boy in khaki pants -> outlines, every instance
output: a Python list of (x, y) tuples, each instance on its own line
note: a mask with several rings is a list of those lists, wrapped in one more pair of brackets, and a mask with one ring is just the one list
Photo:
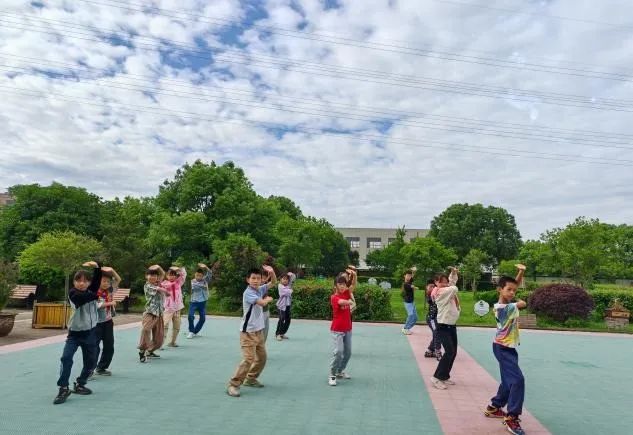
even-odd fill
[(160, 284), (165, 275), (164, 270), (158, 265), (154, 265), (149, 267), (146, 273), (147, 282), (144, 286), (146, 301), (145, 309), (143, 314), (141, 334), (138, 348), (140, 362), (145, 363), (148, 358), (157, 358), (160, 356), (154, 352), (162, 346), (164, 338), (164, 326), (163, 322), (164, 302), (164, 296), (169, 293), (169, 290), (162, 288)]
[(240, 327), (240, 344), (242, 352), (242, 359), (227, 387), (227, 394), (233, 397), (240, 397), (240, 385), (260, 388), (264, 386), (257, 379), (263, 370), (265, 365), (267, 356), (265, 346), (264, 332), (265, 322), (263, 308), (274, 300), (269, 296), (264, 296), (270, 287), (276, 284), (277, 279), (272, 267), (264, 265), (263, 269), (268, 277), (267, 284), (261, 285), (262, 279), (262, 271), (255, 268), (248, 271), (246, 278), (248, 285), (243, 294), (243, 315)]

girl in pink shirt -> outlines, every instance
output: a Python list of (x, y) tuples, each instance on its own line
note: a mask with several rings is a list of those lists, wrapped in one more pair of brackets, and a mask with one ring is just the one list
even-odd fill
[(164, 333), (167, 338), (170, 323), (173, 323), (171, 340), (167, 345), (171, 347), (178, 347), (176, 342), (178, 334), (180, 330), (181, 318), (181, 311), (184, 307), (182, 291), (182, 286), (186, 279), (187, 274), (185, 268), (180, 268), (173, 266), (167, 272), (166, 279), (161, 283), (161, 287), (165, 288), (169, 292), (165, 295), (164, 302)]

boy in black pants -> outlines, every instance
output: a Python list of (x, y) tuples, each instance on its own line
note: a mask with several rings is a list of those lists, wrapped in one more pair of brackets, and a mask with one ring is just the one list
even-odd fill
[(427, 323), (432, 332), (432, 338), (427, 349), (425, 352), (424, 356), (428, 358), (435, 358), (439, 361), (442, 358), (441, 345), (437, 332), (437, 316), (438, 312), (436, 303), (431, 296), (432, 291), (435, 287), (434, 280), (431, 279), (427, 281), (426, 290), (426, 297), (428, 306), (428, 310), (426, 318)]
[(101, 268), (96, 262), (91, 261), (82, 266), (95, 268), (91, 278), (89, 272), (82, 270), (77, 272), (73, 279), (73, 286), (68, 293), (71, 304), (75, 310), (69, 322), (69, 331), (61, 359), (60, 377), (57, 382), (59, 392), (53, 403), (58, 404), (64, 403), (70, 394), (69, 383), (74, 355), (79, 347), (82, 351), (83, 365), (81, 373), (74, 384), (73, 394), (88, 395), (93, 392), (84, 386), (95, 365), (96, 353), (96, 345), (95, 330), (97, 323), (97, 291), (101, 282)]
[(432, 384), (435, 388), (443, 390), (447, 389), (447, 385), (454, 385), (455, 383), (450, 379), (450, 375), (456, 356), (458, 342), (457, 338), (456, 323), (460, 314), (460, 307), (459, 300), (457, 295), (458, 289), (456, 285), (458, 277), (456, 268), (452, 268), (450, 275), (448, 277), (444, 274), (437, 275), (434, 280), (436, 286), (432, 292), (432, 296), (437, 305), (438, 311), (437, 319), (438, 325), (438, 337), (444, 349), (444, 353), (439, 362), (433, 377), (431, 379)]
[[(113, 295), (119, 285), (121, 279), (114, 269), (109, 267), (101, 267), (102, 277), (100, 287), (97, 293), (98, 297), (97, 303), (98, 311), (98, 323), (96, 329), (96, 356), (95, 361), (98, 361), (94, 373), (103, 376), (111, 376), (110, 370), (108, 370), (112, 360), (114, 352), (113, 318), (115, 314), (116, 301), (113, 300)], [(100, 343), (103, 343), (103, 350), (100, 349)]]

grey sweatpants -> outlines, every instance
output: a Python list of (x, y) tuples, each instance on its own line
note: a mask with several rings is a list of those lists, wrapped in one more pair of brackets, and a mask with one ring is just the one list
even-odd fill
[(344, 332), (335, 332), (331, 331), (332, 341), (332, 355), (330, 367), (331, 376), (334, 376), (344, 371), (348, 363), (351, 356), (352, 335), (352, 331)]

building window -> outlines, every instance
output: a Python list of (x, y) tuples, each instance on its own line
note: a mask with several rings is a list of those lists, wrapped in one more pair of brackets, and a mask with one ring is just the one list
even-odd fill
[(374, 249), (381, 249), (382, 247), (382, 243), (381, 238), (369, 237), (367, 239), (367, 248)]
[(348, 242), (350, 246), (350, 248), (360, 248), (360, 237), (346, 237), (346, 239)]

